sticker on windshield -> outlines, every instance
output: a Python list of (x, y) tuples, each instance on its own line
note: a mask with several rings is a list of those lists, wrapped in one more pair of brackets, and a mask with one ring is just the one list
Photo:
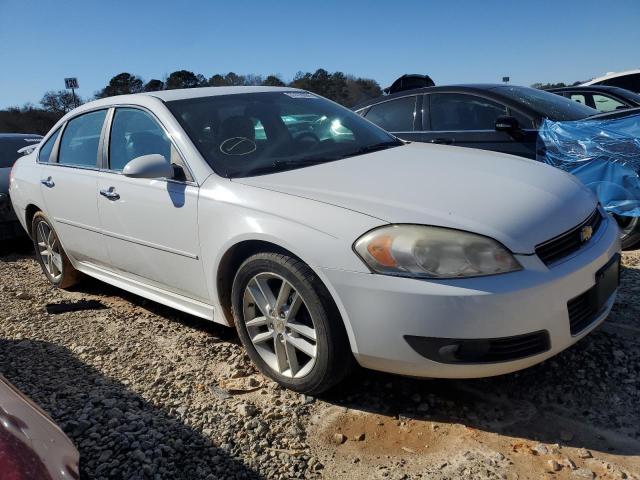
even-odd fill
[(286, 95), (292, 98), (309, 98), (313, 99), (317, 98), (317, 96), (311, 93), (307, 92), (297, 92), (293, 91), (295, 92), (282, 92)]

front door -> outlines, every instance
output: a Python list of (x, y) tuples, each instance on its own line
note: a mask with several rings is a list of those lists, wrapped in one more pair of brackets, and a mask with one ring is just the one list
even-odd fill
[[(494, 101), (475, 95), (464, 93), (435, 93), (426, 95), (423, 102), (423, 124), (424, 128), (420, 141), (496, 151), (531, 158), (536, 158), (536, 147), (537, 131), (533, 129), (533, 124), (532, 120)], [(495, 130), (495, 124), (497, 117), (507, 115), (515, 117), (521, 123), (519, 132), (509, 133)]]
[(45, 212), (51, 221), (67, 254), (77, 260), (106, 265), (110, 262), (105, 242), (101, 234), (97, 203), (98, 162), (100, 138), (107, 110), (100, 110), (80, 115), (68, 121), (62, 129), (62, 137), (58, 140), (60, 129), (40, 148), (39, 157), (40, 186), (45, 203)]
[[(201, 260), (198, 233), (197, 208), (199, 189), (191, 180), (186, 166), (162, 127), (150, 113), (137, 108), (116, 108), (111, 125), (106, 158), (107, 166), (99, 175), (98, 186), (98, 204), (101, 220), (101, 226), (111, 259), (112, 267), (124, 275), (199, 300), (208, 300)], [(126, 177), (121, 173), (124, 167), (131, 159), (148, 154), (161, 154), (187, 176), (177, 179), (151, 179)]]

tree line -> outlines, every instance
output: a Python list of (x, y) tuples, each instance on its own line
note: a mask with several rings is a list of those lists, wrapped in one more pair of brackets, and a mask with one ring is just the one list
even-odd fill
[(67, 90), (47, 91), (40, 101), (40, 109), (29, 103), (21, 108), (13, 107), (0, 111), (0, 131), (11, 132), (45, 133), (66, 113), (86, 101), (118, 95), (165, 90), (188, 88), (227, 86), (288, 86), (313, 92), (335, 101), (347, 107), (351, 107), (368, 99), (383, 95), (380, 86), (374, 79), (357, 77), (341, 72), (329, 72), (324, 69), (318, 69), (314, 72), (298, 72), (290, 82), (286, 82), (276, 75), (263, 76), (254, 74), (242, 75), (231, 72), (224, 74), (215, 74), (208, 78), (203, 75), (186, 70), (174, 71), (162, 80), (154, 78), (147, 81), (136, 75), (126, 72), (120, 73), (112, 77), (105, 87), (96, 92), (92, 98), (83, 99)]

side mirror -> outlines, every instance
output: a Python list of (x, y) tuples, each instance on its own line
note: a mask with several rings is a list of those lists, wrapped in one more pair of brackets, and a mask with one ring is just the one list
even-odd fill
[(511, 116), (499, 116), (495, 122), (495, 131), (501, 131), (509, 133), (512, 133), (519, 130), (519, 124), (517, 119)]
[(160, 178), (173, 178), (174, 170), (171, 164), (167, 161), (163, 155), (157, 154), (150, 154), (137, 157), (128, 162), (123, 169), (123, 175), (133, 178), (145, 178), (149, 179)]

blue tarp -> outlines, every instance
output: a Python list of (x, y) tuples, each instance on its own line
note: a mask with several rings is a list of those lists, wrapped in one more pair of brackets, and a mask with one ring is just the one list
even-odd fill
[(574, 174), (596, 194), (604, 208), (609, 212), (624, 216), (640, 216), (640, 135), (640, 113), (619, 118), (553, 122), (545, 119), (539, 131), (538, 160)]

